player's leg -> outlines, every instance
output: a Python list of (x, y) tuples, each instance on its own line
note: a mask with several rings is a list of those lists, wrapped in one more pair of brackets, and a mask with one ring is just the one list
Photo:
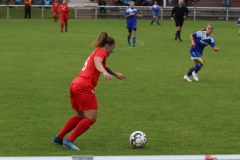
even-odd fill
[(64, 22), (65, 26), (65, 32), (67, 32), (68, 28), (68, 16)]
[(61, 21), (60, 26), (61, 32), (63, 32), (64, 26), (64, 17), (60, 15), (60, 19)]
[(157, 14), (155, 18), (157, 23), (159, 25), (160, 25), (159, 18), (158, 20), (158, 16)]
[(83, 113), (79, 111), (78, 110), (78, 100), (74, 92), (76, 85), (77, 84), (71, 83), (70, 88), (70, 97), (72, 109), (76, 110), (77, 114), (78, 115), (73, 116), (70, 118), (68, 120), (57, 136), (54, 137), (52, 141), (59, 144), (63, 144), (63, 139), (67, 133), (68, 133), (74, 129), (81, 120), (85, 118)]
[(27, 16), (25, 17), (29, 18), (30, 16), (30, 10), (31, 9), (27, 8), (27, 14), (26, 12)]
[(133, 28), (133, 40), (132, 38), (133, 42), (133, 47), (135, 47), (136, 41), (136, 34), (137, 28)]
[(75, 141), (76, 138), (81, 135), (90, 128), (90, 126), (94, 124), (95, 123), (97, 119), (97, 115), (98, 111), (97, 109), (93, 109), (89, 110), (84, 110), (82, 111), (84, 115), (85, 118), (80, 121), (77, 125), (73, 131), (67, 139), (69, 140), (67, 141)]
[(31, 18), (31, 8), (29, 8), (28, 12), (28, 16), (30, 20)]
[(181, 26), (178, 26), (177, 29), (177, 36), (180, 42), (182, 41), (181, 36)]
[(177, 40), (178, 36), (178, 31), (179, 23), (179, 19), (175, 18), (174, 20), (175, 20), (176, 31), (175, 36), (175, 40)]
[(185, 19), (180, 19), (178, 29), (178, 34), (177, 32), (178, 36), (179, 42), (182, 42), (181, 35), (181, 30), (184, 20)]
[(77, 115), (74, 116), (69, 119), (63, 128), (60, 132), (59, 134), (59, 138), (62, 138), (63, 139), (65, 135), (71, 131), (76, 127), (79, 122), (85, 118), (83, 112), (78, 110), (76, 110), (77, 114)]
[(27, 8), (25, 8), (25, 15), (24, 17), (26, 20), (27, 16)]
[(59, 16), (59, 12), (56, 12), (56, 22), (58, 22)]
[(192, 74), (195, 81), (196, 81), (200, 80), (198, 78), (197, 72), (198, 74), (198, 72), (202, 67), (205, 62), (205, 61), (201, 53), (197, 52), (190, 52), (191, 56), (192, 61), (193, 59), (194, 65), (194, 66), (189, 69), (188, 73), (184, 76), (184, 80), (191, 82), (190, 77)]
[(177, 40), (177, 37), (181, 43), (181, 40), (182, 42), (180, 34), (182, 25), (183, 23), (183, 19), (177, 18), (176, 17), (175, 22), (177, 30), (175, 36), (175, 40)]
[(132, 41), (133, 39), (133, 47), (135, 47), (136, 39), (137, 23), (138, 22), (136, 22), (132, 24), (133, 36)]
[[(82, 135), (83, 133), (89, 129), (92, 124), (97, 120), (97, 116), (98, 108), (97, 99), (93, 91), (94, 90), (88, 89), (90, 90), (83, 89), (83, 91), (81, 85), (75, 84), (72, 89), (70, 93), (72, 94), (69, 94), (74, 96), (72, 97), (71, 98), (71, 102), (75, 102), (76, 103), (72, 103), (72, 107), (74, 110), (76, 106), (77, 107), (76, 112), (79, 119), (81, 119), (77, 124), (74, 129), (73, 131), (66, 140), (63, 141), (63, 145), (64, 145), (74, 150), (80, 150), (79, 148), (75, 146), (74, 142), (78, 136)], [(74, 105), (76, 104), (77, 106)]]
[(82, 94), (75, 91), (79, 88), (78, 87), (76, 84), (72, 83), (71, 82), (70, 89), (70, 97), (72, 109), (76, 111), (77, 115), (74, 116), (69, 119), (63, 128), (60, 132), (58, 136), (63, 139), (65, 135), (74, 129), (81, 120), (85, 118), (83, 112), (79, 110), (81, 105), (80, 103), (81, 103), (79, 99), (78, 98), (79, 94)]
[(199, 81), (198, 74), (199, 71), (203, 66), (205, 62), (205, 60), (203, 56), (200, 57), (194, 60), (194, 71), (192, 73), (193, 77), (195, 81)]
[(191, 58), (194, 62), (194, 66), (190, 68), (186, 75), (185, 74), (183, 78), (185, 81), (192, 82), (192, 79), (191, 81), (190, 77), (192, 74), (192, 73), (195, 69), (195, 67), (194, 67), (196, 63), (195, 59), (197, 59), (198, 58), (195, 52), (190, 52)]
[(58, 11), (54, 11), (53, 14), (54, 21), (57, 22), (58, 20)]
[(130, 47), (131, 45), (131, 44), (130, 40), (132, 35), (132, 31), (131, 27), (128, 27), (128, 31), (127, 42)]
[(53, 12), (53, 17), (55, 23), (56, 21), (56, 16), (55, 12)]
[(155, 20), (155, 17), (154, 14), (151, 22), (151, 26), (153, 24)]
[[(81, 112), (77, 114), (81, 114), (83, 113), (84, 117), (77, 125), (73, 131), (67, 139), (63, 141), (63, 145), (64, 145), (74, 150), (80, 150), (79, 148), (75, 146), (74, 142), (76, 139), (78, 137), (88, 130), (92, 124), (93, 125), (96, 122), (97, 118), (97, 111), (98, 113), (97, 107), (94, 107), (93, 105), (93, 109), (91, 109), (83, 110), (82, 113)], [(97, 101), (96, 104), (97, 106)]]
[(200, 57), (196, 59), (195, 69), (195, 73), (199, 73), (197, 72), (202, 68), (205, 63), (205, 60), (203, 56)]

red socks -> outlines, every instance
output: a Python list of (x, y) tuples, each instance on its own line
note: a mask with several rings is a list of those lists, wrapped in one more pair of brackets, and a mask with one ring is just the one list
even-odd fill
[(89, 129), (90, 127), (94, 122), (92, 122), (89, 118), (85, 118), (79, 122), (74, 130), (68, 138), (69, 141), (73, 141), (79, 136)]
[(69, 28), (68, 27), (68, 23), (66, 21), (65, 23), (65, 29)]
[(61, 30), (62, 31), (64, 27), (64, 23), (62, 21), (60, 26)]
[(78, 118), (78, 116), (74, 116), (70, 118), (66, 123), (58, 135), (59, 138), (62, 139), (63, 139), (65, 135), (75, 128), (81, 120), (81, 119)]
[(58, 17), (59, 16), (55, 15), (53, 17), (56, 22), (58, 21)]

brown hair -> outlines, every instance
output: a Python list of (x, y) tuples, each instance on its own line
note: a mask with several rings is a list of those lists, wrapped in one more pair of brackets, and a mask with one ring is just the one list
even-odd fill
[(213, 24), (209, 24), (205, 26), (202, 30), (202, 31), (206, 31), (206, 30), (209, 25), (213, 27), (215, 26)]
[(108, 35), (104, 30), (103, 33), (102, 31), (94, 42), (94, 44), (93, 44), (95, 48), (97, 48), (105, 46), (105, 44), (109, 44), (110, 46), (116, 43), (115, 42), (115, 41), (113, 37), (109, 36)]

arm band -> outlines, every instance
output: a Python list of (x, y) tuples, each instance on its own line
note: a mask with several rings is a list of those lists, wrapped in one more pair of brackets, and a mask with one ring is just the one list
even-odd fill
[(114, 75), (114, 73), (110, 68), (106, 67), (105, 69), (109, 74)]

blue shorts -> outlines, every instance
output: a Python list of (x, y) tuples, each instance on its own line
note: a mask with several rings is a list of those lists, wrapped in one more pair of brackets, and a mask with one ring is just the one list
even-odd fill
[(202, 57), (202, 53), (198, 52), (190, 51), (191, 58), (192, 60), (196, 59), (200, 57)]
[(154, 13), (153, 12), (153, 17), (158, 17), (158, 14)]
[(137, 22), (133, 22), (131, 23), (127, 23), (127, 27), (125, 27), (129, 30), (136, 29), (137, 27)]

